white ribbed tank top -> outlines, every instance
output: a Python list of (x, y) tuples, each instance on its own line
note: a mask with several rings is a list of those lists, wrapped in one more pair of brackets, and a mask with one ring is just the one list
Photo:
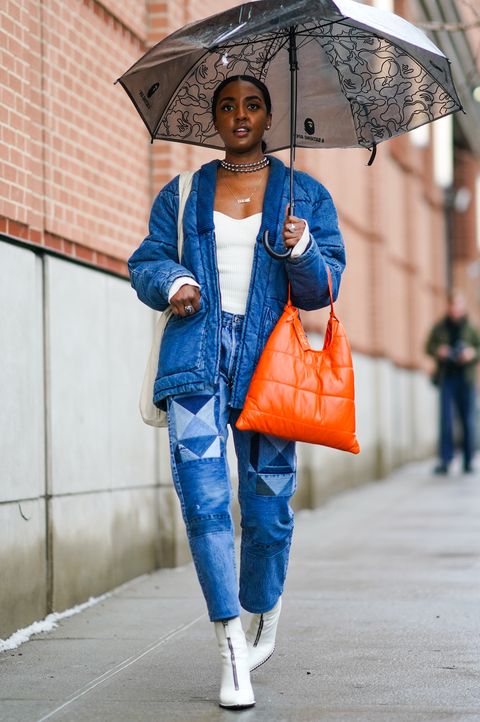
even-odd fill
[(218, 211), (214, 211), (217, 261), (221, 296), (221, 304), (222, 310), (234, 314), (245, 315), (254, 252), (256, 239), (261, 225), (262, 214), (258, 213), (242, 219), (235, 219)]

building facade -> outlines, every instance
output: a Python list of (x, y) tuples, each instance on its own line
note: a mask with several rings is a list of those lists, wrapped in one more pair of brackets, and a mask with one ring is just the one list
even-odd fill
[[(158, 142), (151, 145), (138, 115), (115, 79), (154, 43), (183, 24), (234, 5), (230, 0), (143, 2), (132, 0), (10, 0), (0, 12), (1, 55), (0, 112), (0, 366), (2, 373), (2, 410), (0, 414), (0, 565), (3, 583), (0, 589), (0, 638), (54, 609), (63, 609), (157, 566), (177, 564), (187, 558), (182, 527), (169, 476), (165, 435), (142, 424), (138, 412), (138, 396), (155, 316), (138, 303), (127, 279), (126, 259), (145, 235), (151, 199), (164, 183), (181, 170), (194, 168), (216, 155), (205, 149)], [(385, 474), (397, 465), (433, 453), (436, 435), (436, 401), (423, 348), (428, 329), (442, 312), (449, 283), (465, 290), (473, 319), (480, 323), (480, 75), (475, 50), (480, 41), (478, 18), (471, 3), (449, 0), (379, 0), (375, 3), (431, 28), (435, 39), (452, 59), (455, 79), (467, 113), (381, 145), (374, 165), (367, 168), (368, 153), (361, 150), (298, 151), (298, 166), (322, 180), (334, 196), (349, 258), (337, 310), (349, 333), (355, 359), (360, 456), (354, 458), (332, 450), (307, 447), (300, 449), (298, 505), (314, 506), (335, 491)], [(318, 343), (326, 322), (325, 311), (305, 314), (305, 324)]]

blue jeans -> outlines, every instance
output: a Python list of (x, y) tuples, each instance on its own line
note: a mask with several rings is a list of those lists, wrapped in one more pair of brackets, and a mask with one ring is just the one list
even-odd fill
[[(283, 590), (293, 529), (293, 513), (289, 504), (296, 482), (295, 442), (236, 429), (235, 422), (240, 412), (228, 406), (235, 372), (244, 317), (223, 312), (222, 317), (222, 339), (219, 386), (198, 394), (187, 394), (169, 398), (167, 402), (172, 473), (175, 486), (180, 501), (190, 546), (197, 573), (212, 621), (238, 616), (242, 607), (252, 613), (266, 612), (272, 609)], [(230, 508), (232, 495), (226, 451), (229, 423), (231, 427), (238, 462), (239, 496), (241, 515), (241, 554), (239, 582), (237, 578), (234, 543), (234, 528)]]
[(440, 421), (439, 454), (442, 461), (446, 466), (452, 461), (454, 454), (454, 437), (453, 432), (454, 412), (456, 408), (462, 426), (463, 442), (463, 461), (464, 467), (470, 467), (474, 453), (475, 441), (475, 385), (466, 381), (462, 373), (445, 375), (440, 385)]

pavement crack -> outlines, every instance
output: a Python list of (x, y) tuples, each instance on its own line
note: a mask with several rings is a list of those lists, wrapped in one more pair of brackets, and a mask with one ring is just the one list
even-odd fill
[(89, 693), (102, 684), (137, 662), (163, 645), (179, 634), (185, 631), (194, 625), (207, 615), (204, 613), (191, 621), (176, 628), (147, 647), (139, 653), (128, 658), (119, 663), (78, 690), (66, 701), (56, 708), (37, 720), (36, 722), (44, 722), (52, 717), (80, 698)]

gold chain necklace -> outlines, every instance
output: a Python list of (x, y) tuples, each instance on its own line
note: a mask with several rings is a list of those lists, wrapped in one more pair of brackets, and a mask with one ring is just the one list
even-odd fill
[(259, 188), (263, 180), (262, 177), (248, 197), (238, 198), (234, 193), (224, 177), (224, 182), (227, 188), (231, 194), (238, 204), (244, 204), (248, 203), (252, 200)]

